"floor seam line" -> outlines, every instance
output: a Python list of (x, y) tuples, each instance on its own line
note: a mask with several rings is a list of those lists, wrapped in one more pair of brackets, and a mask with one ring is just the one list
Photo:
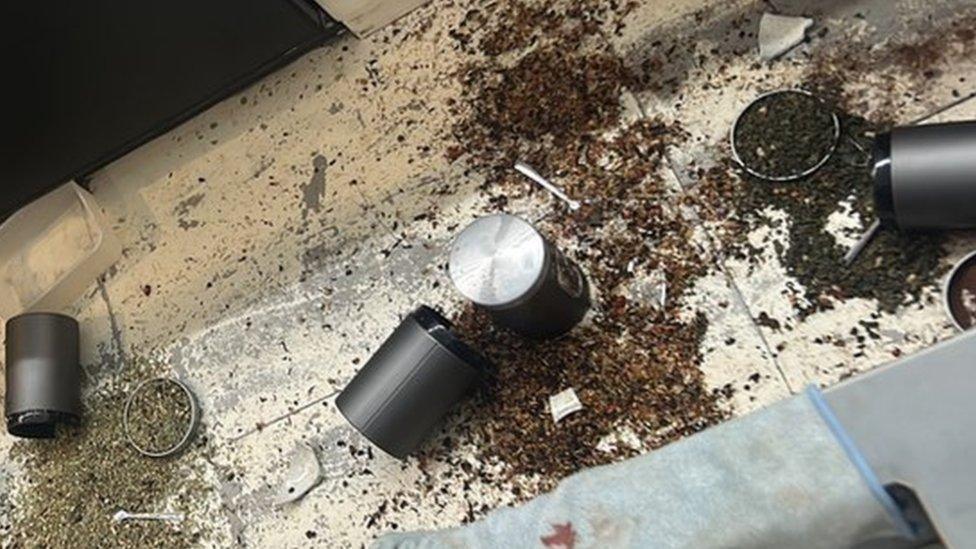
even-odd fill
[[(741, 290), (725, 264), (725, 254), (716, 249), (708, 251), (715, 256), (716, 263), (737, 299), (748, 315), (753, 332), (759, 337), (760, 341), (768, 356), (790, 394), (796, 394), (784, 370), (761, 328), (756, 322), (752, 311)], [(685, 194), (687, 190), (683, 178), (671, 156), (665, 151), (663, 155), (668, 169), (675, 178), (680, 188), (679, 194)], [(704, 231), (708, 239), (709, 248), (714, 248), (714, 244), (718, 239), (696, 213), (696, 219), (690, 221)]]
[(120, 359), (123, 364), (119, 364), (119, 370), (127, 362), (127, 358), (122, 339), (122, 331), (120, 327), (116, 316), (110, 301), (107, 288), (101, 277), (97, 278), (97, 284), (100, 296), (104, 302), (106, 307), (112, 339)]
[(313, 400), (299, 406), (287, 412), (261, 423), (261, 427), (254, 427), (243, 433), (227, 439), (227, 443), (236, 443), (243, 439), (256, 433), (260, 432), (270, 426), (285, 420), (298, 414), (312, 407), (328, 400), (337, 395), (341, 391), (337, 390), (336, 389), (324, 396)]

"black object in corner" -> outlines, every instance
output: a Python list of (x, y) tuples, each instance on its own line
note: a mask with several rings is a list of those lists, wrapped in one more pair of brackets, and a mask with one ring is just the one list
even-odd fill
[(49, 0), (40, 2), (3, 2), (0, 8), (0, 55), (3, 62), (4, 118), (0, 131), (0, 221), (28, 202), (69, 180), (83, 177), (342, 32), (342, 28), (311, 0), (178, 0), (152, 1), (110, 0)]

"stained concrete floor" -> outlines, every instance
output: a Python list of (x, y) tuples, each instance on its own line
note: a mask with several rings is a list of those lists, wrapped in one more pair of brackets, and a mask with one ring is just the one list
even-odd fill
[[(153, 356), (198, 390), (214, 455), (206, 467), (232, 472), (211, 495), (220, 511), (197, 519), (215, 524), (211, 545), (298, 547), (314, 542), (327, 546), (359, 546), (386, 530), (446, 527), (516, 499), (511, 486), (464, 477), (445, 463), (400, 462), (374, 451), (340, 418), (330, 400), (406, 313), (421, 301), (455, 313), (461, 306), (441, 266), (454, 228), (490, 210), (480, 186), (485, 175), (446, 158), (452, 120), (449, 103), (461, 93), (454, 72), (468, 55), (452, 49), (449, 33), (476, 2), (436, 0), (363, 41), (349, 36), (313, 52), (94, 174), (89, 184), (124, 244), (124, 258), (79, 302), (76, 312), (82, 324), (83, 362), (94, 377), (110, 376), (135, 356)], [(673, 93), (644, 92), (635, 97), (643, 111), (680, 123), (690, 137), (669, 153), (668, 168), (660, 174), (679, 195), (697, 182), (691, 166), (712, 163), (735, 113), (760, 91), (793, 86), (814, 57), (845, 43), (883, 49), (891, 40), (920, 41), (939, 33), (956, 17), (976, 12), (976, 2), (912, 0), (847, 2), (641, 1), (612, 46), (636, 64), (665, 36), (689, 53), (659, 70), (681, 82)], [(742, 386), (758, 371), (762, 381), (733, 398), (733, 413), (742, 415), (816, 383), (827, 385), (937, 341), (953, 335), (935, 288), (921, 305), (878, 316), (874, 302), (853, 300), (801, 320), (790, 303), (797, 289), (772, 249), (758, 270), (718, 252), (719, 268), (690, 291), (686, 307), (709, 316), (701, 366), (711, 387)], [(976, 59), (952, 45), (935, 73), (925, 76), (894, 66), (864, 67), (841, 84), (860, 96), (865, 113), (899, 121), (964, 119), (976, 115)], [(763, 10), (814, 17), (810, 40), (774, 63), (758, 64), (751, 36)], [(326, 481), (294, 507), (274, 509), (269, 502), (290, 450), (300, 441), (315, 447), (326, 472)], [(543, 194), (512, 196), (508, 210), (536, 220), (553, 213), (558, 206)], [(868, 317), (878, 322), (880, 338), (857, 342), (850, 329)], [(976, 246), (972, 236), (954, 235), (950, 261)], [(756, 323), (761, 312), (781, 321), (779, 330)], [(826, 336), (849, 344), (823, 347), (813, 341)], [(420, 216), (434, 207), (439, 211), (437, 225)], [(703, 241), (711, 242), (715, 227), (701, 226)], [(0, 456), (5, 456), (13, 441), (0, 438)], [(623, 118), (640, 116), (632, 107)]]

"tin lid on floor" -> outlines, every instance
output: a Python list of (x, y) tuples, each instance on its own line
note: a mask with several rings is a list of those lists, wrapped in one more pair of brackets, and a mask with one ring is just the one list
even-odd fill
[(545, 241), (532, 225), (517, 217), (507, 214), (496, 214), (477, 219), (465, 228), (454, 241), (449, 259), (449, 274), (457, 290), (468, 299), (481, 306), (500, 306), (513, 302), (527, 293), (541, 277), (545, 264)]

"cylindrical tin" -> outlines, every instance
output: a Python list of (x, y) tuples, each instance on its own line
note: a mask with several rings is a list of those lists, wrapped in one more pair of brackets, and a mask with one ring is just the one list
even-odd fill
[(886, 227), (907, 230), (963, 229), (976, 227), (976, 121), (959, 122), (901, 127), (897, 127), (876, 138), (873, 153), (874, 197), (878, 217)]
[(468, 391), (488, 373), (489, 366), (486, 360), (450, 333), (450, 323), (434, 310), (423, 305), (405, 318), (337, 398), (336, 406), (349, 422), (374, 444), (392, 456), (403, 459), (418, 447), (430, 432), (454, 406), (460, 402)]
[(449, 262), (449, 274), (458, 292), (488, 312), (496, 323), (526, 336), (538, 338), (555, 337), (568, 332), (583, 318), (590, 306), (589, 286), (586, 278), (579, 266), (567, 258), (526, 221), (508, 214), (496, 214), (476, 219), (460, 233), (453, 244)]
[(68, 316), (50, 313), (27, 313), (9, 319), (6, 324), (6, 386), (5, 409), (8, 432), (15, 436), (30, 438), (54, 438), (56, 423), (79, 423), (81, 415), (79, 349), (79, 327), (77, 321)]
[(959, 261), (947, 276), (943, 291), (944, 303), (947, 312), (954, 325), (963, 332), (976, 326), (976, 250)]

